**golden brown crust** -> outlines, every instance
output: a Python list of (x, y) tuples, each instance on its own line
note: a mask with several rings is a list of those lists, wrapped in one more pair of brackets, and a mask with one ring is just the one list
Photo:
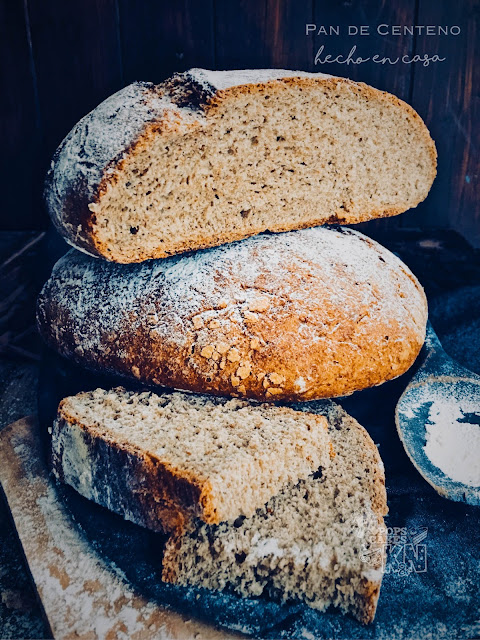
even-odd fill
[[(396, 378), (411, 366), (423, 345), (427, 312), (423, 290), (409, 270), (387, 250), (355, 231), (319, 228), (273, 236), (261, 236), (199, 254), (128, 267), (91, 259), (72, 252), (59, 262), (38, 300), (39, 330), (48, 344), (65, 356), (88, 368), (123, 375), (145, 383), (217, 395), (245, 397), (269, 402), (307, 400), (345, 395)], [(273, 270), (270, 265), (281, 256)]]

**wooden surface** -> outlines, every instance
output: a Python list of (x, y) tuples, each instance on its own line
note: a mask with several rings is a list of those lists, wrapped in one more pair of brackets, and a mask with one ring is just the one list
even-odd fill
[[(475, 193), (478, 176), (478, 96), (475, 92), (479, 72), (478, 57), (480, 0), (400, 0), (393, 2), (378, 0), (184, 0), (176, 2), (121, 0), (85, 0), (73, 3), (56, 0), (0, 0), (0, 140), (3, 148), (0, 182), (3, 199), (0, 229), (42, 229), (47, 223), (41, 199), (43, 177), (54, 149), (79, 118), (113, 92), (134, 80), (160, 81), (174, 72), (198, 65), (217, 69), (255, 67), (270, 67), (325, 71), (373, 84), (410, 102), (426, 121), (439, 147), (439, 175), (428, 200), (415, 211), (393, 219), (371, 223), (371, 228), (426, 227), (453, 227), (480, 247), (480, 213)], [(354, 44), (361, 55), (436, 54), (446, 57), (445, 61), (424, 67), (420, 64), (313, 65), (315, 54), (323, 44), (330, 53), (347, 55)], [(375, 31), (377, 24), (461, 26), (460, 36), (378, 36)], [(305, 36), (305, 24), (340, 26), (341, 36)], [(369, 25), (374, 33), (368, 37), (347, 35), (348, 25)]]
[[(19, 418), (37, 411), (37, 387), (40, 344), (34, 325), (35, 313), (35, 298), (48, 269), (43, 250), (46, 239), (37, 232), (2, 232), (0, 236), (0, 430)], [(42, 612), (25, 563), (15, 529), (12, 523), (8, 507), (0, 489), (0, 638), (49, 638), (50, 634), (42, 616)]]
[(213, 628), (164, 608), (132, 589), (117, 569), (94, 550), (70, 515), (66, 506), (58, 499), (55, 486), (43, 460), (38, 424), (33, 417), (20, 420), (3, 430), (0, 436), (0, 455), (4, 462), (0, 468), (0, 480), (33, 578), (53, 635), (56, 640), (113, 640), (121, 637), (130, 640), (147, 640), (157, 638), (163, 640), (221, 640), (236, 637), (230, 633), (217, 631)]

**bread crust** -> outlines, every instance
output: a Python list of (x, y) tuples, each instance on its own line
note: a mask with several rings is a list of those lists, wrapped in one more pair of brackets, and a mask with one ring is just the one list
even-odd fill
[[(423, 200), (436, 174), (436, 149), (422, 120), (413, 108), (396, 97), (362, 83), (323, 74), (281, 70), (265, 70), (212, 72), (197, 68), (174, 76), (160, 85), (142, 82), (133, 83), (112, 96), (83, 118), (66, 137), (54, 155), (45, 185), (45, 199), (48, 211), (57, 229), (69, 244), (87, 253), (122, 263), (136, 262), (232, 242), (266, 230), (262, 227), (247, 229), (232, 229), (228, 232), (214, 237), (201, 230), (193, 231), (187, 242), (179, 242), (173, 237), (151, 251), (142, 251), (141, 246), (127, 257), (98, 238), (94, 209), (108, 188), (118, 180), (125, 162), (135, 162), (135, 156), (148, 146), (153, 136), (159, 136), (178, 138), (200, 127), (206, 127), (226, 102), (235, 101), (240, 95), (255, 94), (266, 88), (273, 96), (289, 85), (307, 88), (322, 85), (325, 89), (334, 91), (343, 86), (368, 99), (379, 100), (402, 109), (417, 135), (426, 143), (431, 164), (430, 181)], [(310, 220), (301, 223), (279, 216), (277, 221), (267, 228), (274, 233), (323, 224), (353, 224), (380, 217), (394, 216), (419, 203), (403, 202), (394, 207), (376, 208), (366, 206), (350, 213), (345, 209), (319, 214), (313, 206)]]
[[(126, 443), (120, 443), (108, 438), (101, 438), (66, 412), (61, 402), (52, 433), (53, 447), (51, 457), (51, 468), (57, 480), (71, 486), (83, 496), (141, 526), (162, 533), (183, 530), (186, 521), (195, 513), (199, 515), (198, 505), (201, 497), (208, 496), (208, 483), (200, 483), (198, 479), (178, 474), (162, 465), (152, 456)], [(79, 451), (84, 450), (83, 467), (65, 461), (65, 456), (78, 455)]]
[(345, 395), (398, 377), (412, 365), (424, 341), (427, 312), (425, 293), (412, 273), (389, 251), (357, 232), (342, 228), (335, 230), (322, 227), (278, 235), (264, 235), (203, 252), (135, 265), (120, 265), (92, 259), (72, 251), (59, 261), (38, 299), (38, 327), (46, 343), (62, 355), (90, 369), (118, 374), (149, 384), (217, 395), (244, 397), (269, 402), (307, 400)]

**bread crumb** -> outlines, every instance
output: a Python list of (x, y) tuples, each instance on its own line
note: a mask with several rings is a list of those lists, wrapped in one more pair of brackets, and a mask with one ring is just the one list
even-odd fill
[(273, 372), (269, 374), (269, 378), (272, 383), (276, 385), (280, 385), (284, 382), (285, 378), (281, 375), (275, 372)]
[(244, 317), (245, 321), (247, 321), (253, 323), (258, 321), (258, 315), (247, 310), (248, 311), (244, 311)]
[(132, 366), (131, 370), (133, 375), (138, 379), (140, 378), (140, 371), (138, 366)]
[(232, 386), (237, 387), (240, 383), (240, 378), (232, 374), (231, 379)]
[(195, 329), (201, 329), (204, 325), (203, 319), (198, 315), (194, 317), (192, 321)]
[(240, 359), (240, 354), (238, 350), (234, 347), (233, 346), (228, 353), (227, 358), (230, 362), (238, 362)]
[(267, 396), (270, 395), (278, 395), (283, 393), (283, 389), (281, 388), (269, 387), (266, 392)]
[(216, 350), (219, 354), (224, 355), (226, 354), (229, 348), (229, 345), (221, 342), (216, 344)]
[(236, 374), (241, 380), (245, 379), (250, 375), (251, 371), (251, 366), (248, 364), (244, 365), (242, 365), (237, 369)]
[(216, 329), (220, 327), (220, 323), (217, 319), (213, 319), (208, 325), (208, 328), (211, 329)]
[(251, 349), (256, 350), (258, 350), (260, 347), (260, 343), (259, 339), (255, 337), (256, 338), (251, 339), (250, 344)]
[(264, 312), (268, 310), (270, 306), (270, 303), (268, 299), (264, 297), (251, 301), (249, 305), (249, 310), (253, 312)]
[(200, 355), (205, 358), (211, 358), (214, 352), (214, 347), (211, 345), (205, 345), (207, 346), (203, 347), (201, 352)]

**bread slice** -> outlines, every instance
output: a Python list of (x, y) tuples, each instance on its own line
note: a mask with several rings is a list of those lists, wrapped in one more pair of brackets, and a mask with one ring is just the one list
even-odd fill
[(46, 204), (54, 223), (68, 242), (92, 254), (120, 263), (137, 262), (238, 240), (266, 230), (278, 232), (334, 222), (349, 224), (397, 214), (417, 205), (426, 197), (436, 173), (436, 149), (422, 120), (412, 108), (394, 96), (344, 78), (286, 70), (214, 71), (195, 69), (174, 76), (158, 86), (137, 82), (123, 89), (85, 116), (66, 137), (54, 156), (46, 185)]
[(401, 375), (412, 365), (424, 341), (427, 312), (425, 293), (413, 274), (396, 256), (360, 233), (344, 228), (334, 229), (320, 227), (275, 235), (261, 235), (239, 242), (191, 254), (135, 265), (116, 265), (71, 251), (57, 263), (38, 300), (38, 329), (47, 343), (61, 354), (88, 368), (122, 375), (146, 383), (203, 393), (250, 398), (263, 401), (302, 400), (339, 396), (379, 384)]
[(253, 404), (238, 400), (217, 399), (178, 393), (158, 395), (148, 392), (131, 392), (119, 387), (109, 391), (101, 389), (66, 398), (60, 403), (52, 434), (52, 468), (57, 478), (70, 485), (84, 496), (138, 524), (159, 531), (181, 529), (189, 518), (196, 516), (209, 524), (235, 520), (239, 516), (250, 516), (286, 485), (306, 477), (318, 468), (328, 466), (332, 451), (325, 417), (284, 407)]
[(188, 531), (174, 536), (168, 541), (163, 560), (163, 579), (168, 582), (218, 590), (228, 590), (245, 597), (266, 597), (281, 601), (300, 601), (323, 612), (331, 605), (365, 623), (371, 622), (374, 618), (383, 572), (386, 536), (383, 518), (387, 511), (383, 466), (376, 447), (365, 430), (338, 406), (331, 402), (313, 403), (309, 409), (324, 415), (328, 420), (330, 434), (336, 455), (327, 469), (283, 490), (281, 494), (273, 498), (250, 519), (239, 518), (234, 523), (210, 525), (197, 521)]

